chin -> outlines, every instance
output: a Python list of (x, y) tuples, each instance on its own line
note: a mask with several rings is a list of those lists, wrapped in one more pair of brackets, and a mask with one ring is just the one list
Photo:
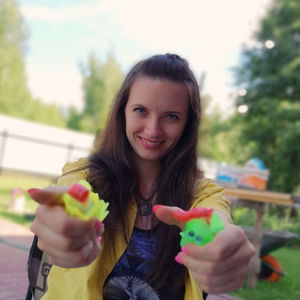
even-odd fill
[(150, 162), (152, 161), (153, 162), (159, 162), (163, 156), (164, 155), (149, 155), (141, 154), (137, 154), (138, 157), (142, 160)]

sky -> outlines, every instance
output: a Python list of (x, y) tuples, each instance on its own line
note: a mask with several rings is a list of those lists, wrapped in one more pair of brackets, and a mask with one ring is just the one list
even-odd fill
[(233, 85), (234, 79), (231, 69), (239, 63), (241, 49), (243, 44), (251, 42), (253, 34), (258, 25), (258, 21), (264, 14), (271, 0), (154, 0), (150, 1), (142, 0), (19, 0), (19, 5), (30, 34), (27, 45), (27, 51), (25, 59), (28, 83), (33, 95), (48, 103), (55, 103), (64, 108), (73, 105), (80, 109), (83, 104), (83, 93), (81, 87), (81, 75), (79, 69), (79, 64), (85, 61), (90, 53), (96, 54), (103, 61), (109, 53), (113, 53), (125, 74), (139, 60), (158, 53), (177, 53), (188, 60), (192, 69), (198, 78), (205, 74), (203, 93), (211, 95), (212, 106), (218, 105), (222, 111), (228, 111), (232, 104), (232, 95), (237, 92)]

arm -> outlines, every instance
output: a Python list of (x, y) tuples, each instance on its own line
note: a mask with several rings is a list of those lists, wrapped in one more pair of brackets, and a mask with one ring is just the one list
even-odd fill
[(223, 212), (219, 210), (214, 210), (215, 213), (219, 215), (219, 216), (223, 222), (225, 226), (228, 224), (232, 224), (232, 222), (228, 215)]
[(101, 247), (99, 238), (103, 231), (103, 225), (100, 221), (93, 219), (86, 221), (70, 216), (66, 213), (62, 205), (62, 196), (70, 188), (67, 186), (57, 186), (44, 189), (32, 189), (28, 191), (30, 195), (39, 205), (36, 211), (36, 216), (30, 228), (33, 233), (38, 237), (38, 247), (46, 253), (50, 263), (66, 268), (81, 267), (89, 264), (98, 256)]
[[(210, 243), (203, 246), (197, 246), (193, 244), (188, 244), (183, 247), (181, 252), (179, 252), (175, 259), (178, 263), (182, 264), (189, 269), (190, 273), (200, 288), (210, 293), (226, 293), (237, 289), (241, 287), (243, 283), (243, 276), (248, 270), (249, 261), (256, 251), (247, 238), (246, 235), (241, 228), (232, 224), (229, 213), (229, 206), (227, 201), (223, 194), (223, 189), (215, 185), (210, 181), (206, 180), (200, 186), (198, 196), (196, 195), (193, 207), (202, 207), (213, 208), (225, 224), (225, 228), (217, 234), (214, 240)], [(176, 225), (184, 230), (184, 223), (179, 222), (174, 216), (174, 211), (182, 210), (175, 207), (158, 206), (153, 208), (157, 217), (162, 221), (170, 225)]]

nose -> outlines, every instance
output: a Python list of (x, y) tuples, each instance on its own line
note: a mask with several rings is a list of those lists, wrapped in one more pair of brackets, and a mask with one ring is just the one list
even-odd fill
[(162, 132), (162, 126), (159, 118), (155, 117), (151, 118), (148, 118), (146, 121), (146, 122), (144, 130), (148, 137), (151, 138), (151, 137), (154, 138), (160, 136)]

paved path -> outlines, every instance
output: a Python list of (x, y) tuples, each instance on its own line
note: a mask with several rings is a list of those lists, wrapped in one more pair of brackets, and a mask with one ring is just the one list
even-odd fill
[(22, 300), (25, 298), (27, 289), (28, 282), (26, 270), (27, 268), (27, 258), (32, 239), (32, 234), (29, 229), (20, 225), (11, 222), (4, 219), (0, 219), (0, 271), (1, 269), (0, 278), (0, 299), (7, 300)]
[[(15, 223), (0, 218), (0, 295), (0, 300), (24, 300), (26, 293), (28, 284), (27, 273), (27, 259), (33, 236), (29, 229)], [(218, 295), (209, 295), (207, 300), (242, 300), (240, 299), (234, 298), (226, 294), (220, 294)]]

